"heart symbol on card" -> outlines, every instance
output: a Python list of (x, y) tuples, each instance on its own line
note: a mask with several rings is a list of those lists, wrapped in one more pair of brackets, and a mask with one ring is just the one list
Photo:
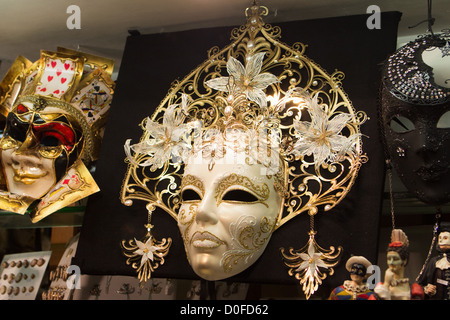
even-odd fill
[(53, 76), (48, 76), (47, 78), (49, 83), (50, 82), (53, 80)]
[(56, 64), (57, 64), (56, 61), (53, 61), (51, 62), (52, 68), (55, 68)]
[(45, 87), (43, 88), (40, 89), (41, 92), (45, 92), (47, 90)]
[(56, 75), (59, 77), (62, 73), (61, 71), (56, 71)]
[(56, 94), (59, 94), (60, 93), (59, 89), (56, 90), (52, 93)]
[(61, 83), (62, 85), (65, 81), (66, 83), (67, 78), (61, 78)]
[(69, 63), (65, 63), (64, 66), (67, 71), (70, 66), (70, 64)]

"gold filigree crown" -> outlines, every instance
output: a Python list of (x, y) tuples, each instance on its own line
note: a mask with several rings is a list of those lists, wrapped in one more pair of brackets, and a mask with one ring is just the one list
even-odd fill
[(14, 62), (0, 84), (0, 112), (5, 117), (21, 103), (30, 101), (38, 109), (44, 106), (50, 106), (58, 108), (76, 119), (82, 129), (84, 138), (83, 155), (83, 160), (90, 162), (97, 159), (99, 146), (103, 135), (103, 131), (107, 116), (113, 96), (115, 84), (111, 78), (114, 65), (113, 60), (65, 48), (57, 48), (56, 52), (42, 50), (40, 59), (33, 63), (20, 55)]
[(318, 65), (304, 55), (306, 46), (300, 43), (289, 46), (280, 42), (281, 30), (263, 22), (262, 17), (269, 11), (264, 7), (254, 5), (246, 10), (247, 24), (232, 30), (232, 42), (222, 50), (214, 46), (208, 53), (208, 58), (181, 81), (174, 82), (168, 93), (153, 114), (141, 123), (144, 133), (139, 143), (133, 144), (128, 140), (125, 145), (129, 166), (125, 179), (121, 197), (124, 204), (131, 206), (133, 199), (144, 200), (152, 206), (160, 207), (176, 219), (181, 200), (179, 193), (184, 165), (200, 153), (209, 166), (227, 157), (227, 150), (242, 151), (248, 156), (245, 161), (262, 163), (268, 170), (267, 174), (282, 174), (284, 183), (284, 212), (277, 223), (276, 228), (304, 211), (314, 216), (320, 209), (330, 210), (348, 193), (366, 156), (362, 152), (360, 126), (366, 119), (365, 112), (356, 112), (341, 85), (344, 74), (338, 71), (330, 75)]

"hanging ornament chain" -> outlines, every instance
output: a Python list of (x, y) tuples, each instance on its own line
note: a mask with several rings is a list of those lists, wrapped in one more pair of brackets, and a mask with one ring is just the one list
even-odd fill
[[(427, 256), (423, 265), (416, 279), (416, 283), (423, 272), (425, 267), (429, 260), (433, 251), (437, 237), (439, 227), (440, 223), (441, 213), (441, 208), (437, 207), (436, 210), (436, 220), (435, 224), (433, 228), (433, 236)], [(387, 167), (388, 183), (389, 187), (390, 205), (392, 225), (392, 229), (395, 229), (395, 215), (393, 195), (392, 180), (392, 167), (389, 159), (386, 161)]]
[(394, 201), (393, 196), (392, 177), (392, 167), (390, 161), (391, 160), (386, 160), (387, 168), (388, 181), (389, 189), (390, 205), (390, 209), (392, 225), (392, 229), (395, 229), (395, 218)]
[(428, 253), (424, 263), (417, 277), (416, 276), (416, 281), (418, 281), (422, 274), (424, 270), (426, 265), (427, 265), (433, 251), (439, 231), (440, 222), (441, 216), (441, 208), (439, 207), (437, 208), (436, 209), (436, 220), (435, 224), (433, 228), (433, 236)]

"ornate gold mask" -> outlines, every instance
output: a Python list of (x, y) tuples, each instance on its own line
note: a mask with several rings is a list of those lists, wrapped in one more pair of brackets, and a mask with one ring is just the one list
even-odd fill
[[(316, 290), (321, 281), (337, 262), (340, 250), (324, 250), (314, 240), (313, 216), (322, 210), (329, 211), (346, 196), (354, 182), (361, 164), (368, 159), (362, 154), (360, 126), (366, 119), (364, 112), (356, 112), (341, 86), (343, 74), (337, 71), (330, 75), (304, 55), (305, 45), (298, 43), (290, 47), (280, 41), (281, 30), (264, 23), (261, 17), (268, 12), (267, 8), (254, 5), (246, 10), (247, 24), (233, 30), (231, 44), (223, 49), (214, 48), (210, 50), (207, 60), (180, 81), (175, 82), (155, 112), (141, 124), (144, 133), (139, 143), (126, 142), (125, 149), (129, 165), (122, 189), (121, 200), (126, 205), (132, 205), (134, 199), (146, 201), (150, 221), (153, 210), (158, 206), (177, 221), (183, 238), (188, 258), (195, 272), (205, 279), (223, 279), (248, 268), (263, 252), (272, 234), (293, 218), (305, 212), (311, 217), (310, 241), (300, 252), (292, 250), (283, 254), (289, 272), (300, 280), (308, 297)], [(159, 243), (152, 235), (150, 222), (143, 241), (133, 240), (122, 243), (127, 262), (137, 269), (141, 281), (148, 279), (154, 269), (164, 262), (164, 256), (168, 254), (170, 238)], [(152, 259), (143, 253), (153, 250)]]

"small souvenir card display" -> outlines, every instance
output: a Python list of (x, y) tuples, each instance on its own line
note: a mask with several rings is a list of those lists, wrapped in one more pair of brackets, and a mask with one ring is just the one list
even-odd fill
[(77, 266), (72, 266), (71, 261), (76, 252), (76, 249), (78, 244), (79, 234), (77, 234), (69, 241), (63, 254), (58, 264), (55, 269), (49, 271), (49, 276), (50, 284), (49, 289), (42, 293), (42, 300), (67, 300), (71, 299), (71, 294), (77, 286), (76, 280), (78, 282), (80, 274), (77, 274)]
[(35, 300), (40, 286), (51, 256), (51, 251), (41, 251), (39, 252), (30, 252), (5, 255), (0, 266), (0, 300)]

